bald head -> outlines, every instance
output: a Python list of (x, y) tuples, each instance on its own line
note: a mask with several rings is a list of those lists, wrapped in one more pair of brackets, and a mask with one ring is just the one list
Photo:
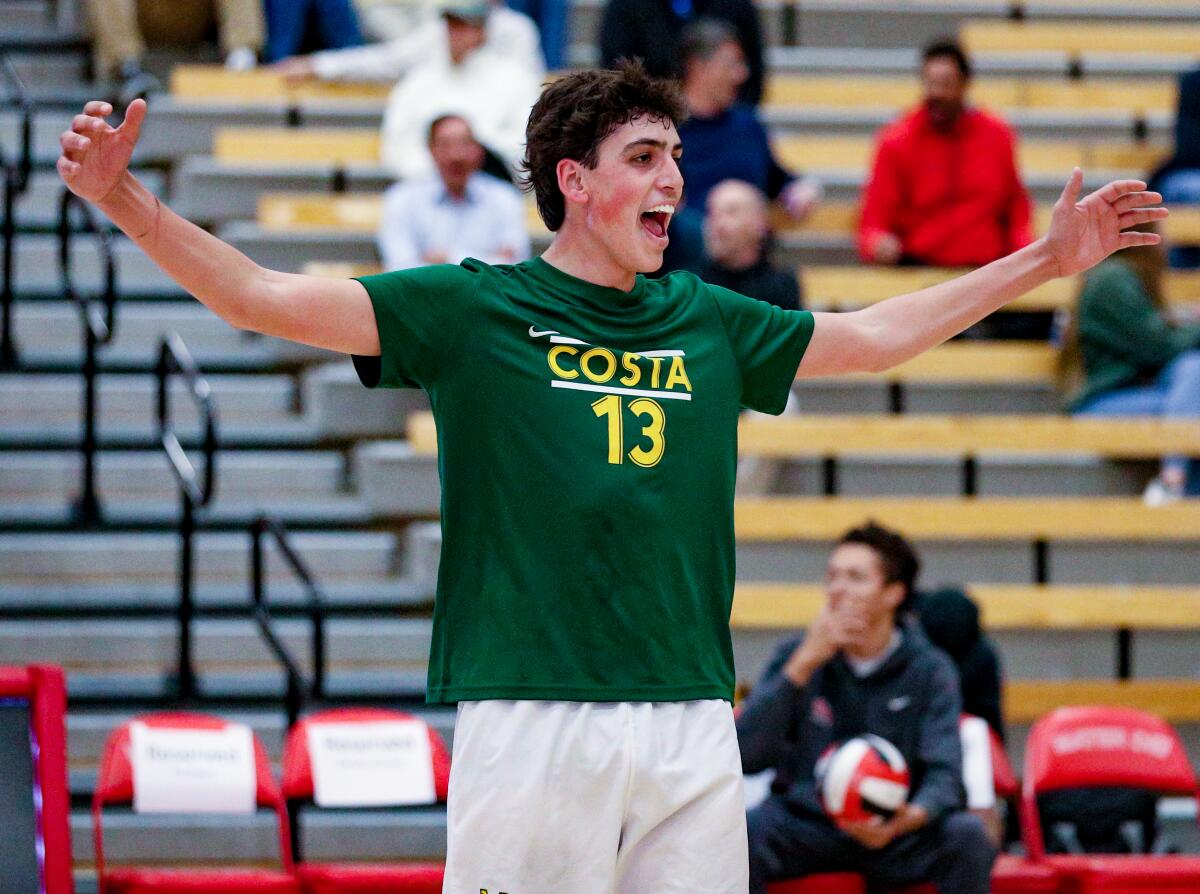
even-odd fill
[(708, 195), (705, 224), (705, 244), (710, 258), (724, 266), (734, 269), (744, 269), (758, 262), (769, 228), (768, 203), (764, 194), (751, 184), (736, 180), (726, 180), (714, 187)]

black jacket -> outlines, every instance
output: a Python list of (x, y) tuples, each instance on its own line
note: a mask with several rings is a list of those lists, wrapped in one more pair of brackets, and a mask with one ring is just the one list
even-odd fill
[(678, 37), (687, 23), (701, 17), (715, 18), (729, 22), (737, 32), (751, 74), (738, 95), (742, 101), (757, 105), (762, 97), (765, 70), (761, 29), (757, 13), (751, 0), (690, 0), (691, 15), (682, 16), (675, 11), (671, 0), (609, 0), (602, 19), (599, 40), (602, 66), (610, 69), (619, 58), (641, 58), (650, 73), (658, 77), (679, 77), (677, 51)]
[(798, 310), (802, 308), (800, 287), (795, 274), (776, 268), (763, 258), (755, 265), (744, 270), (733, 270), (711, 260), (706, 260), (699, 277), (707, 282), (772, 304), (786, 310)]
[(961, 742), (959, 736), (960, 701), (957, 674), (948, 657), (930, 644), (915, 626), (905, 626), (901, 644), (880, 668), (864, 678), (857, 678), (840, 654), (818, 670), (804, 688), (796, 688), (780, 671), (803, 636), (792, 637), (781, 643), (757, 686), (743, 703), (737, 723), (744, 772), (752, 773), (774, 768), (776, 775), (771, 791), (785, 795), (793, 810), (823, 817), (813, 780), (813, 771), (818, 758), (829, 745), (865, 733), (874, 733), (893, 743), (904, 756), (913, 777), (909, 802), (925, 809), (933, 820), (963, 806)]
[(1177, 170), (1200, 169), (1200, 68), (1182, 75), (1179, 80), (1179, 95), (1175, 127), (1175, 146), (1173, 155), (1150, 177), (1150, 189), (1160, 189), (1161, 178)]

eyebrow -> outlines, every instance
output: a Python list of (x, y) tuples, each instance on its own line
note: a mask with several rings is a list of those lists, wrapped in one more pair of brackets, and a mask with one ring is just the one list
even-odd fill
[[(645, 146), (662, 149), (666, 149), (668, 145), (665, 140), (658, 140), (650, 138), (641, 138), (628, 144), (623, 148), (622, 152), (628, 151), (635, 148)], [(677, 142), (671, 147), (671, 151), (682, 150), (682, 142)]]

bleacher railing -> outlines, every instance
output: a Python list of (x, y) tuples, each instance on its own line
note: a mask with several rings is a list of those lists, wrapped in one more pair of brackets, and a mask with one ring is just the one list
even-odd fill
[[(283, 669), (286, 677), (285, 709), (289, 728), (295, 724), (308, 699), (321, 699), (324, 694), (326, 641), (325, 626), (325, 598), (311, 571), (289, 539), (286, 527), (279, 520), (260, 514), (251, 525), (251, 570), (254, 619), (268, 647)], [(305, 593), (305, 606), (311, 625), (311, 645), (312, 683), (306, 683), (300, 666), (275, 630), (268, 602), (266, 542), (267, 538), (273, 541), (282, 557), (303, 586)]]
[[(194, 699), (197, 693), (193, 651), (192, 627), (195, 611), (193, 592), (194, 582), (194, 536), (196, 528), (196, 512), (209, 504), (216, 493), (216, 459), (218, 444), (216, 408), (209, 383), (203, 377), (180, 336), (173, 332), (162, 340), (156, 367), (158, 436), (178, 486), (181, 504), (178, 575), (179, 593), (177, 610), (178, 636), (176, 694), (183, 699)], [(172, 423), (170, 393), (170, 383), (175, 375), (182, 377), (199, 411), (203, 435), (201, 446), (204, 469), (201, 477), (180, 442)]]
[(20, 117), (20, 151), (18, 157), (8, 160), (0, 146), (0, 166), (3, 178), (3, 217), (0, 221), (0, 248), (2, 255), (0, 262), (0, 370), (11, 370), (19, 368), (19, 354), (14, 333), (12, 316), (15, 291), (15, 253), (16, 232), (15, 211), (16, 199), (27, 190), (32, 163), (32, 131), (33, 107), (20, 77), (8, 56), (3, 54), (0, 58), (0, 76), (9, 85), (10, 95), (4, 104), (18, 109)]
[[(61, 289), (64, 300), (75, 304), (80, 314), (83, 348), (82, 376), (83, 416), (81, 443), (82, 471), (81, 490), (74, 507), (74, 522), (85, 527), (96, 527), (102, 520), (102, 509), (96, 487), (96, 466), (98, 410), (97, 383), (98, 372), (97, 349), (111, 341), (115, 333), (117, 294), (116, 287), (117, 271), (111, 231), (98, 223), (90, 206), (65, 188), (61, 196), (58, 224), (58, 255)], [(77, 232), (89, 234), (93, 237), (103, 265), (103, 283), (98, 296), (85, 295), (77, 288), (74, 268), (73, 237)], [(73, 211), (80, 221), (77, 229), (72, 226)]]

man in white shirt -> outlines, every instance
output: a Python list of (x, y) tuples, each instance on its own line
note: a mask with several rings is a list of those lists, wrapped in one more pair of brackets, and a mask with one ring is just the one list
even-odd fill
[(396, 82), (412, 69), (431, 62), (447, 63), (449, 56), (449, 18), (465, 10), (469, 12), (482, 7), (486, 18), (484, 46), (526, 70), (539, 81), (545, 73), (540, 40), (536, 26), (528, 16), (507, 7), (499, 0), (491, 0), (487, 3), (454, 3), (441, 0), (435, 4), (437, 14), (422, 22), (407, 33), (386, 42), (295, 57), (280, 62), (274, 67), (292, 81), (302, 81), (314, 78), (327, 81), (358, 80)]
[(425, 137), (432, 120), (446, 114), (458, 114), (470, 122), (476, 139), (515, 174), (524, 149), (526, 120), (540, 92), (540, 80), (502, 54), (484, 45), (490, 6), (484, 2), (454, 4), (444, 9), (448, 54), (443, 58), (430, 60), (412, 69), (394, 88), (388, 100), (383, 121), (381, 162), (398, 180), (426, 176), (434, 172)]
[(436, 118), (429, 129), (429, 149), (438, 175), (395, 184), (386, 192), (378, 242), (385, 269), (392, 270), (442, 263), (456, 264), (469, 256), (490, 264), (515, 263), (530, 257), (530, 239), (526, 228), (523, 198), (512, 185), (480, 172), (485, 150), (473, 136), (468, 122), (458, 115), (447, 115)]

